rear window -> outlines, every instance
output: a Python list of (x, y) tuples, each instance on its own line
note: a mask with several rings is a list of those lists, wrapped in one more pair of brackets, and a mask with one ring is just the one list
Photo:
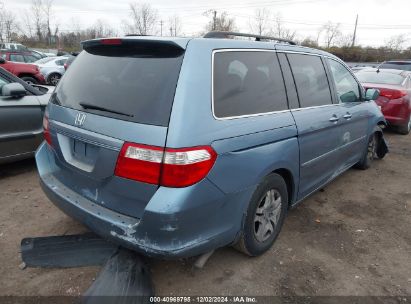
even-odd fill
[(388, 63), (384, 63), (379, 66), (380, 69), (397, 69), (402, 70), (411, 71), (411, 62), (386, 62)]
[(139, 47), (124, 47), (91, 48), (91, 51), (86, 50), (80, 53), (67, 71), (57, 87), (54, 103), (67, 107), (104, 116), (146, 124), (162, 126), (168, 126), (171, 109), (183, 57), (183, 51), (165, 54), (154, 47), (139, 52)]
[(398, 85), (402, 84), (406, 78), (399, 74), (387, 73), (380, 70), (379, 72), (373, 71), (360, 71), (356, 73), (356, 75), (359, 81), (365, 83), (390, 84), (397, 85)]
[(249, 51), (245, 52), (233, 51), (227, 52), (217, 52), (214, 56), (214, 113), (217, 118), (235, 117), (246, 115), (261, 114), (276, 111), (288, 109), (287, 101), (285, 92), (284, 83), (276, 54), (273, 52), (257, 52)]

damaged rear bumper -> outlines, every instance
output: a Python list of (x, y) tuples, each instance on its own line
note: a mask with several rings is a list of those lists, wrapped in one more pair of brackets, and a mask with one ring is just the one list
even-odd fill
[(160, 187), (147, 206), (141, 218), (130, 217), (107, 208), (94, 202), (70, 189), (58, 180), (53, 173), (55, 164), (46, 146), (42, 144), (36, 155), (36, 159), (40, 177), (41, 187), (49, 199), (66, 214), (84, 224), (94, 232), (104, 238), (145, 255), (167, 259), (183, 258), (198, 255), (227, 245), (235, 241), (241, 226), (244, 207), (252, 193), (252, 189), (242, 192), (229, 195), (223, 193), (207, 180), (203, 180), (200, 188), (189, 191), (182, 189), (176, 189)]

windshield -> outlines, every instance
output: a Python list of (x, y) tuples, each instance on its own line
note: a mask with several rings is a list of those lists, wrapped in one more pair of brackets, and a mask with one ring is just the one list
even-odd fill
[(385, 84), (400, 85), (404, 82), (405, 78), (405, 77), (399, 74), (387, 73), (380, 71), (381, 72), (371, 71), (359, 71), (355, 74), (360, 82), (370, 83)]
[(59, 84), (56, 91), (56, 98), (55, 102), (63, 106), (100, 115), (147, 124), (167, 126), (183, 56), (181, 52), (173, 56), (150, 55), (144, 54), (123, 55), (119, 52), (110, 51), (106, 57), (104, 53), (92, 54), (84, 50), (76, 59), (67, 71), (64, 78)]

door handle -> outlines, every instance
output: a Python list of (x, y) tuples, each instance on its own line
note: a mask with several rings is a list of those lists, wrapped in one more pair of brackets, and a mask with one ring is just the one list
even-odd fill
[(335, 115), (333, 115), (329, 120), (330, 122), (334, 122), (334, 123), (338, 122), (339, 119), (340, 118)]
[(347, 112), (343, 117), (348, 120), (352, 118), (352, 114)]

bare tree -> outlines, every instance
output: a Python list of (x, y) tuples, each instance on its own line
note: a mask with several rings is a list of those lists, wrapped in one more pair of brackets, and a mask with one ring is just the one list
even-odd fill
[(11, 12), (6, 10), (1, 13), (2, 15), (2, 19), (4, 26), (3, 26), (5, 38), (6, 41), (12, 41), (12, 38), (13, 34), (17, 32), (18, 28), (18, 26), (15, 15)]
[(181, 18), (179, 16), (175, 15), (169, 18), (169, 24), (170, 36), (177, 36), (181, 34), (182, 28)]
[(336, 39), (336, 45), (340, 47), (350, 47), (352, 46), (353, 36), (352, 34), (344, 35), (340, 34)]
[(42, 31), (44, 23), (43, 12), (43, 5), (42, 0), (32, 0), (31, 13), (32, 11), (32, 18), (34, 25), (36, 35), (38, 40), (41, 41), (43, 37)]
[(141, 4), (135, 3), (129, 3), (130, 9), (131, 24), (125, 21), (125, 27), (128, 32), (131, 32), (136, 34), (143, 35), (155, 34), (155, 28), (158, 17), (157, 10), (153, 9), (150, 4), (146, 3)]
[(213, 18), (206, 26), (206, 30), (209, 31), (214, 31), (212, 30), (221, 31), (236, 31), (235, 18), (231, 18), (229, 17), (227, 12), (222, 12), (219, 16), (216, 11), (214, 11)]
[(335, 41), (340, 35), (341, 37), (340, 24), (338, 23), (333, 23), (330, 21), (329, 21), (323, 26), (323, 30), (325, 35), (325, 41), (327, 48), (331, 47)]
[[(42, 11), (44, 16), (45, 22), (46, 31), (47, 31), (46, 35), (47, 39), (47, 43), (50, 45), (52, 41), (52, 31), (51, 26), (52, 10), (53, 0), (44, 0), (44, 2), (42, 4)], [(57, 32), (58, 30), (58, 26), (56, 26)]]
[(292, 40), (294, 39), (296, 35), (296, 31), (289, 29), (284, 26), (284, 22), (281, 14), (280, 13), (276, 15), (274, 20), (275, 22), (274, 31), (273, 29), (274, 35), (278, 38)]
[(404, 47), (404, 45), (407, 40), (404, 34), (400, 34), (400, 35), (393, 36), (386, 40), (385, 45), (388, 49), (395, 51), (401, 51)]
[(261, 35), (265, 35), (268, 34), (270, 26), (270, 20), (271, 12), (270, 10), (266, 8), (261, 8), (263, 9), (257, 9), (255, 10), (254, 19), (250, 20), (249, 25), (250, 31), (257, 34)]

